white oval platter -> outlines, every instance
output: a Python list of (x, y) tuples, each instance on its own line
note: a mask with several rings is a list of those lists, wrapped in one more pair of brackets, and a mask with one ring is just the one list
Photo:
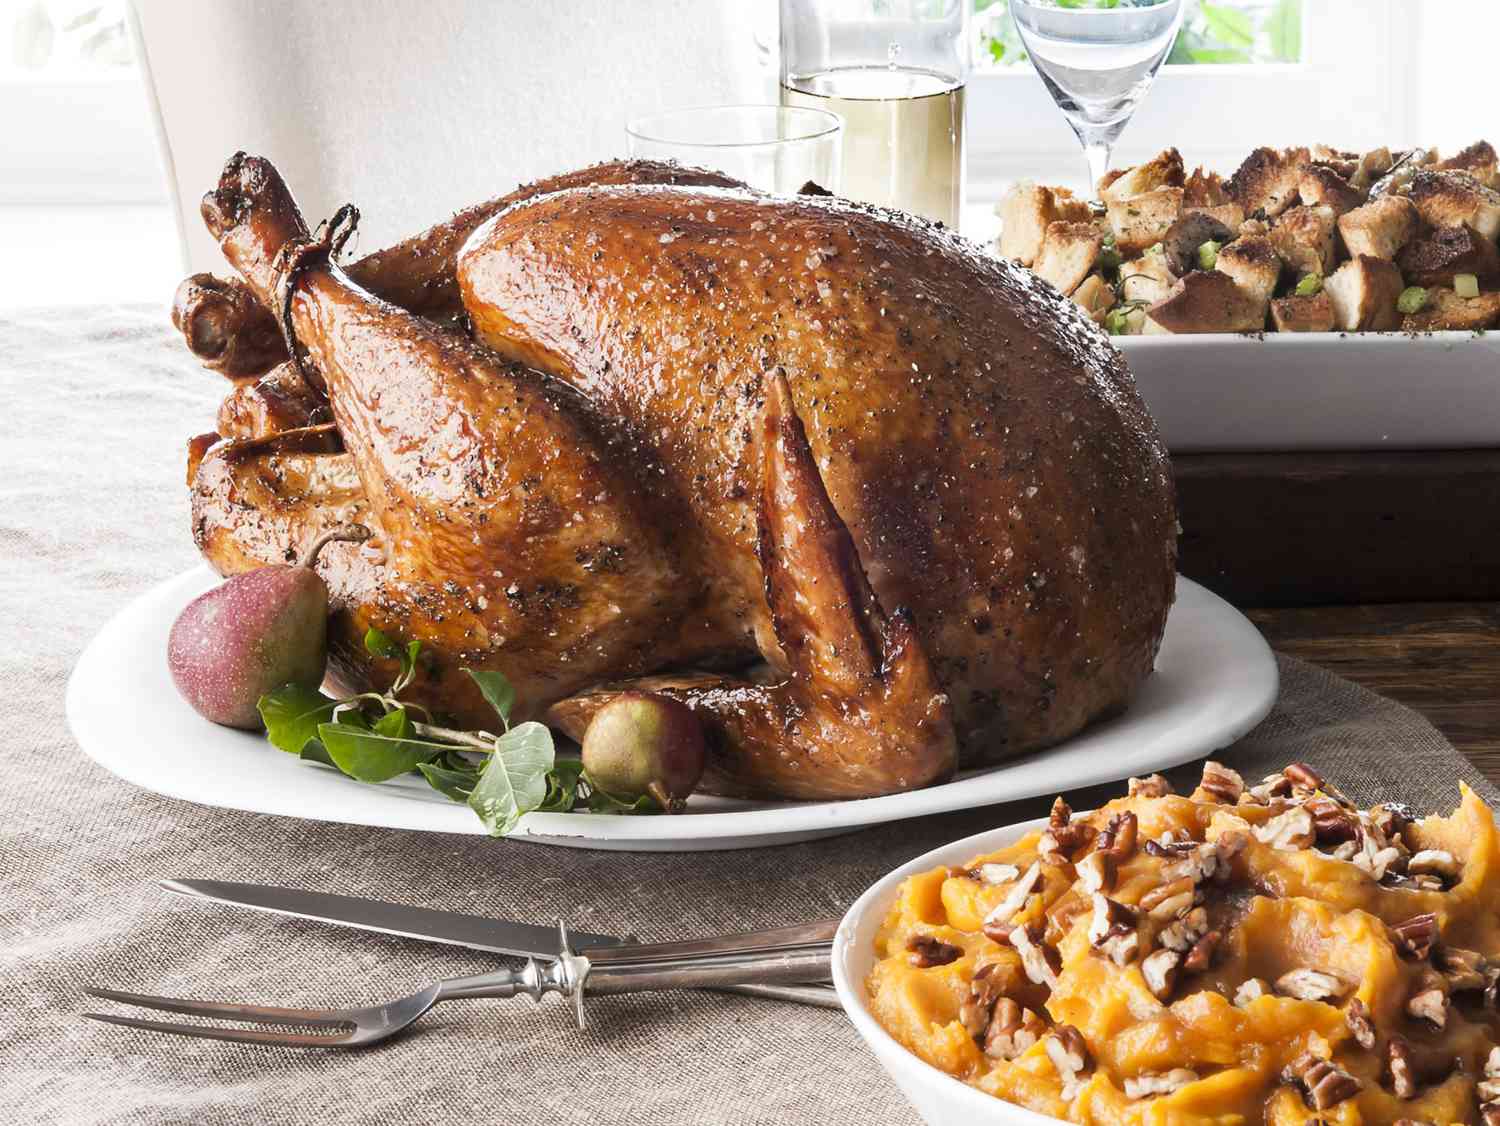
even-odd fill
[[(1091, 728), (1053, 749), (1004, 764), (963, 773), (951, 782), (908, 793), (840, 802), (751, 802), (700, 796), (679, 816), (530, 813), (511, 838), (581, 848), (646, 851), (687, 851), (757, 847), (831, 835), (878, 823), (1038, 796), (1169, 768), (1229, 745), (1256, 725), (1272, 708), (1279, 684), (1275, 660), (1256, 628), (1228, 603), (1181, 576), (1155, 672), (1127, 713)], [(218, 727), (196, 715), (178, 695), (165, 665), (168, 629), (184, 605), (220, 580), (201, 566), (160, 584), (136, 599), (105, 625), (80, 657), (68, 685), (66, 716), (84, 753), (125, 781), (170, 797), (228, 809), (394, 829), (474, 834), (485, 831), (471, 810), (442, 796), (415, 777), (369, 786), (276, 750), (259, 735)]]

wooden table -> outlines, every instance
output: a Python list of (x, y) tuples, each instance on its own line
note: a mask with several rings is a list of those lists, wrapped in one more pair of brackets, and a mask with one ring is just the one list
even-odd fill
[(1500, 603), (1436, 603), (1259, 609), (1246, 611), (1277, 651), (1309, 660), (1381, 694), (1407, 704), (1423, 714), (1492, 781), (1500, 785)]
[(1309, 453), (1182, 454), (1173, 457), (1182, 529), (1180, 570), (1247, 611), (1275, 649), (1316, 663), (1420, 711), (1490, 778), (1500, 784), (1500, 450)]

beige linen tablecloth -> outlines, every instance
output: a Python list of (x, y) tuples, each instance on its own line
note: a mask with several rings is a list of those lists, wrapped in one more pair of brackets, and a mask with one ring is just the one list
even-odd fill
[[(86, 984), (200, 997), (343, 1006), (401, 994), (438, 977), (493, 968), (491, 956), (183, 902), (155, 889), (155, 878), (181, 876), (276, 882), (541, 921), (564, 916), (582, 928), (666, 938), (836, 915), (876, 876), (936, 844), (1042, 811), (1038, 802), (888, 825), (837, 839), (757, 851), (675, 855), (584, 852), (473, 837), (416, 834), (257, 816), (163, 799), (118, 781), (82, 757), (64, 725), (63, 691), (71, 665), (95, 629), (139, 592), (194, 563), (183, 480), (184, 440), (208, 428), (225, 384), (199, 369), (172, 338), (164, 308), (127, 307), (0, 314), (0, 700), (0, 1121), (7, 1123), (631, 1123), (914, 1123), (915, 1118), (841, 1014), (737, 997), (682, 993), (596, 1000), (589, 1032), (576, 1033), (561, 1002), (493, 1001), (446, 1005), (414, 1035), (366, 1053), (294, 1052), (145, 1035), (81, 1020)], [(1450, 808), (1462, 777), (1495, 794), (1420, 716), (1311, 666), (1283, 660), (1283, 697), (1271, 718), (1224, 758), (1256, 778), (1294, 758), (1312, 761), (1363, 802), (1396, 795), (1422, 807)]]

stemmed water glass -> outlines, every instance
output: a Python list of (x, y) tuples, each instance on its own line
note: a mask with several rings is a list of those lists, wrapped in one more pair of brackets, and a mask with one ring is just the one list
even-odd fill
[(1090, 188), (1096, 195), (1109, 163), (1112, 148), (1145, 95), (1172, 48), (1181, 25), (1184, 0), (1009, 0), (1010, 13), (1033, 65), (1081, 143), (1089, 166)]

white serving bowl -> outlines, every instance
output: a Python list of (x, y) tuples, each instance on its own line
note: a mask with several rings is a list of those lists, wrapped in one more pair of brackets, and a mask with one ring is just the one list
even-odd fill
[(954, 1123), (1017, 1126), (1047, 1126), (1060, 1120), (1032, 1112), (968, 1086), (909, 1052), (880, 1026), (869, 1008), (865, 983), (875, 963), (874, 937), (897, 895), (900, 884), (908, 877), (944, 865), (961, 866), (976, 855), (988, 853), (1008, 845), (1045, 824), (1044, 818), (979, 833), (927, 852), (886, 875), (864, 892), (844, 916), (832, 944), (832, 974), (838, 997), (850, 1020), (894, 1081), (925, 1121), (933, 1126), (947, 1126)]

